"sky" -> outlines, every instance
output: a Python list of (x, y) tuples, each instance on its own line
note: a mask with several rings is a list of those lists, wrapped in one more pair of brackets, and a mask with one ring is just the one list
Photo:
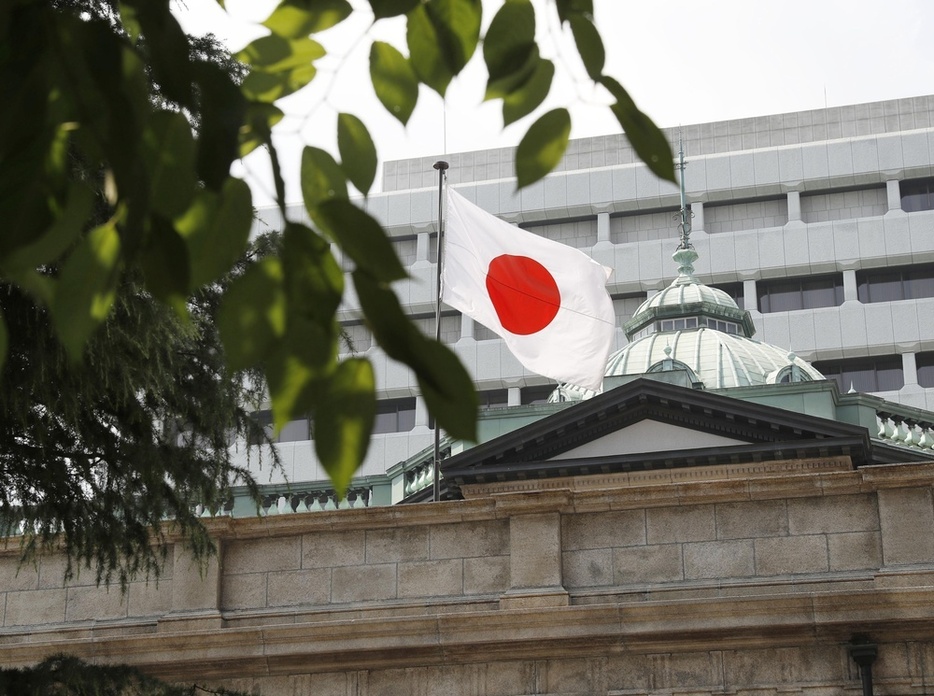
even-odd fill
[[(927, 0), (788, 0), (765, 2), (746, 0), (594, 0), (596, 22), (607, 51), (606, 73), (618, 79), (639, 105), (659, 126), (668, 127), (922, 95), (934, 92), (934, 56), (929, 39), (934, 27), (934, 2)], [(571, 108), (574, 138), (611, 134), (621, 130), (605, 105), (609, 102), (586, 78), (567, 31), (561, 31), (549, 0), (533, 0), (540, 11), (538, 35), (543, 55), (556, 61), (559, 75), (550, 98), (533, 115), (503, 129), (500, 105), (482, 102), (486, 74), (480, 53), (450, 87), (445, 101), (423, 85), (415, 113), (405, 128), (384, 110), (375, 97), (368, 74), (369, 45), (373, 39), (388, 41), (407, 54), (402, 17), (372, 27), (367, 0), (350, 0), (360, 11), (342, 24), (318, 37), (330, 54), (318, 64), (319, 74), (306, 90), (279, 103), (287, 116), (273, 136), (286, 174), (288, 202), (300, 202), (296, 173), (304, 145), (316, 145), (336, 155), (336, 118), (342, 110), (362, 118), (376, 142), (381, 162), (515, 145), (538, 115), (561, 105)], [(266, 31), (259, 24), (276, 5), (271, 0), (226, 0), (226, 12), (213, 0), (175, 0), (177, 18), (188, 33), (213, 33), (235, 52)], [(256, 152), (236, 171), (250, 180), (257, 206), (272, 203), (266, 154)], [(484, 27), (489, 23), (499, 2), (484, 0)]]

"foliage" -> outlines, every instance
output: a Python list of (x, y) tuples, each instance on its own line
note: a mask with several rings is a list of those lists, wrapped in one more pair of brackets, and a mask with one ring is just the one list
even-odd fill
[(135, 668), (122, 665), (93, 665), (71, 656), (59, 655), (51, 657), (32, 667), (21, 669), (0, 669), (0, 694), (15, 694), (19, 696), (247, 696), (242, 692), (236, 692), (224, 689), (216, 690), (198, 686), (174, 686), (145, 675)]
[[(82, 566), (92, 568), (98, 582), (127, 581), (135, 574), (158, 575), (165, 551), (166, 519), (199, 558), (214, 548), (197, 515), (202, 508), (213, 512), (228, 503), (231, 485), (240, 482), (257, 492), (249, 473), (231, 464), (230, 441), (234, 434), (260, 442), (266, 436), (245, 410), (262, 399), (262, 375), (256, 370), (234, 374), (227, 367), (216, 324), (219, 302), (230, 280), (243, 274), (270, 246), (272, 239), (262, 239), (239, 258), (220, 260), (221, 283), (204, 276), (190, 298), (178, 298), (186, 312), (181, 316), (146, 288), (145, 268), (122, 268), (109, 288), (108, 279), (82, 272), (74, 260), (63, 264), (60, 256), (73, 247), (72, 260), (91, 253), (108, 260), (120, 242), (114, 207), (106, 200), (103, 168), (76, 144), (61, 152), (64, 185), (70, 187), (72, 211), (87, 219), (67, 222), (77, 233), (72, 241), (53, 234), (12, 254), (13, 265), (29, 263), (30, 253), (44, 256), (28, 273), (34, 284), (56, 286), (59, 297), (50, 306), (28, 287), (0, 276), (0, 311), (10, 329), (6, 346), (6, 364), (0, 376), (0, 536), (20, 531), (25, 556), (59, 541), (68, 557), (67, 576)], [(54, 327), (79, 322), (82, 299), (91, 285), (113, 297), (102, 324), (82, 346), (83, 361), (70, 360)], [(90, 0), (59, 0), (55, 7), (62, 12), (82, 11), (115, 30), (118, 17), (109, 3)], [(227, 70), (238, 79), (229, 57), (210, 37), (190, 42), (189, 55)], [(152, 80), (145, 89), (156, 104), (171, 105)], [(205, 255), (208, 272), (218, 259), (206, 248), (193, 245), (193, 256)], [(223, 230), (247, 238), (249, 221)], [(216, 228), (203, 236), (202, 243), (212, 243)], [(183, 232), (194, 224), (182, 219), (177, 227)], [(192, 110), (185, 115), (196, 122), (201, 113)]]
[[(250, 220), (250, 191), (228, 173), (233, 160), (263, 145), (270, 153), (279, 207), (286, 218), (282, 175), (270, 130), (283, 115), (275, 102), (313, 81), (325, 51), (318, 37), (356, 12), (347, 0), (320, 2), (283, 0), (263, 24), (270, 32), (237, 54), (251, 68), (241, 83), (218, 67), (191, 54), (166, 0), (125, 0), (119, 4), (120, 32), (101, 19), (78, 17), (36, 0), (9, 0), (0, 10), (0, 145), (0, 210), (9, 232), (0, 239), (0, 276), (47, 312), (53, 330), (73, 363), (92, 356), (103, 325), (120, 306), (125, 275), (141, 279), (141, 289), (164, 302), (185, 322), (190, 321), (187, 296), (221, 276), (244, 251)], [(305, 148), (300, 171), (303, 199), (313, 226), (287, 221), (281, 250), (235, 279), (218, 317), (224, 348), (233, 369), (261, 368), (267, 378), (277, 427), (309, 411), (328, 421), (316, 430), (316, 451), (339, 491), (345, 489), (366, 451), (374, 413), (374, 378), (369, 362), (355, 358), (339, 362), (337, 310), (344, 292), (344, 278), (331, 253), (332, 242), (356, 265), (351, 277), (366, 320), (385, 353), (413, 369), (432, 415), (450, 435), (468, 440), (475, 436), (476, 402), (471, 379), (450, 350), (416, 330), (401, 311), (390, 284), (406, 276), (379, 224), (348, 196), (348, 181), (366, 195), (376, 175), (376, 149), (363, 121), (352, 113), (339, 115), (339, 161), (322, 149)], [(535, 43), (536, 12), (528, 0), (507, 0), (498, 8), (484, 39), (481, 0), (369, 0), (375, 23), (405, 15), (407, 53), (385, 42), (371, 42), (370, 79), (381, 103), (404, 125), (414, 110), (422, 84), (444, 96), (454, 77), (474, 58), (479, 45), (489, 74), (486, 98), (501, 100), (505, 125), (534, 112), (549, 92), (556, 68)], [(656, 174), (674, 181), (671, 151), (660, 131), (640, 112), (619, 83), (603, 73), (604, 49), (593, 19), (592, 0), (556, 0), (549, 8), (572, 33), (587, 74), (615, 100), (611, 108), (641, 157)], [(570, 131), (570, 112), (558, 107), (536, 119), (518, 147), (516, 179), (520, 188), (540, 180), (562, 159)], [(105, 175), (112, 216), (88, 230), (90, 187), (69, 175), (65, 153), (72, 151)], [(149, 102), (146, 81), (156, 82), (170, 109)], [(18, 339), (0, 330), (0, 356)], [(197, 131), (192, 131), (185, 114), (199, 114)], [(61, 271), (53, 275), (41, 271), (54, 262)]]
[[(70, 361), (54, 334), (51, 313), (14, 285), (0, 285), (0, 310), (13, 328), (0, 390), (0, 534), (23, 529), (26, 555), (63, 535), (71, 576), (74, 563), (95, 569), (97, 582), (118, 579), (122, 585), (138, 573), (158, 575), (163, 558), (168, 523), (192, 548), (198, 558), (213, 547), (197, 515), (199, 507), (216, 511), (229, 500), (231, 485), (239, 481), (256, 490), (250, 473), (232, 464), (229, 449), (232, 434), (262, 439), (262, 431), (246, 410), (262, 398), (253, 385), (261, 384), (256, 375), (231, 374), (226, 367), (214, 317), (223, 292), (222, 283), (204, 287), (189, 301), (187, 321), (182, 321), (170, 308), (152, 299), (130, 275), (115, 289), (114, 307), (100, 330), (89, 337), (82, 362)], [(244, 258), (241, 267), (250, 268), (253, 262)]]

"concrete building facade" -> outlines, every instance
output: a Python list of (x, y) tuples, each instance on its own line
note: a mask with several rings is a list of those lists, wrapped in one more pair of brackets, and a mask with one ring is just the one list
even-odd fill
[[(682, 139), (687, 158), (685, 181), (693, 228), (691, 240), (699, 254), (694, 273), (702, 282), (724, 290), (752, 315), (757, 340), (791, 351), (837, 383), (839, 390), (872, 394), (910, 408), (934, 410), (934, 156), (934, 95), (900, 100), (689, 126), (666, 131), (672, 143)], [(573, 140), (557, 172), (517, 194), (510, 148), (449, 155), (448, 183), (492, 214), (548, 237), (580, 248), (615, 271), (609, 286), (617, 311), (616, 350), (628, 344), (622, 327), (641, 303), (667, 286), (678, 270), (670, 258), (678, 239), (679, 190), (655, 178), (635, 157), (623, 135)], [(358, 314), (350, 282), (350, 293), (341, 315), (356, 350), (370, 357), (376, 366), (380, 402), (376, 436), (361, 472), (360, 504), (384, 504), (401, 500), (425, 473), (412, 471), (432, 441), (427, 414), (412, 375), (380, 352)], [(405, 309), (426, 332), (433, 336), (438, 182), (433, 157), (384, 164), (383, 192), (369, 197), (365, 208), (386, 226), (411, 278), (395, 286)], [(512, 406), (512, 418), (535, 418), (555, 385), (523, 369), (496, 335), (453, 310), (444, 310), (440, 332), (473, 374), (485, 414), (495, 416)], [(326, 477), (316, 461), (308, 421), (298, 420), (286, 427), (279, 437), (286, 475), (291, 482), (316, 482), (315, 494), (326, 500)], [(256, 231), (281, 227), (277, 210), (265, 210)], [(269, 482), (271, 491), (285, 482), (277, 474)], [(480, 432), (501, 433), (501, 426), (487, 425)], [(297, 205), (289, 214), (301, 219), (306, 213)]]

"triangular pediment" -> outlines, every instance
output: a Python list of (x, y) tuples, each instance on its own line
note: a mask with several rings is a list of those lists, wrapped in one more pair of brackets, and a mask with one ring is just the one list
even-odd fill
[[(873, 462), (873, 447), (866, 428), (710, 392), (688, 388), (641, 377), (462, 452), (440, 463), (448, 497), (459, 497), (458, 486), (481, 483), (557, 478), (696, 467), (830, 457), (841, 457), (857, 466)], [(406, 500), (415, 501), (427, 493), (419, 493)]]
[(646, 419), (594, 439), (549, 458), (549, 461), (668, 451), (673, 449), (682, 450), (693, 450), (706, 448), (749, 444), (745, 441), (715, 433), (701, 431), (651, 419)]

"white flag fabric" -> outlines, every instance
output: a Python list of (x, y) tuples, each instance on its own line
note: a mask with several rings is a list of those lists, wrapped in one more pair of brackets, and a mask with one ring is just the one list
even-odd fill
[(601, 389), (616, 324), (613, 305), (605, 286), (613, 270), (598, 263), (579, 250), (534, 234), (507, 223), (486, 212), (449, 187), (442, 257), (442, 300), (500, 335), (517, 359), (531, 371), (550, 378), (596, 391)]

